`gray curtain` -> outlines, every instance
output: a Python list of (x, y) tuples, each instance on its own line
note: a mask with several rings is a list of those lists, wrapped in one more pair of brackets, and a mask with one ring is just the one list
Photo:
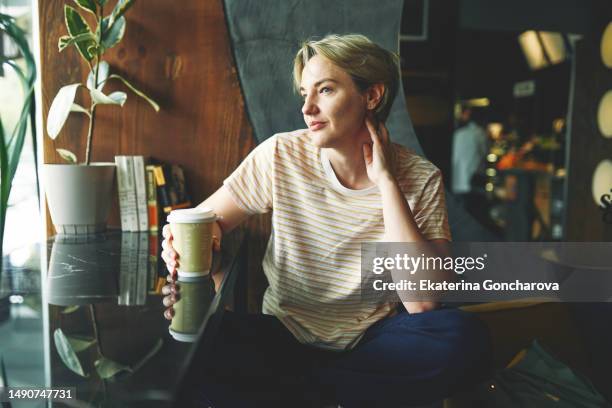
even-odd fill
[[(276, 133), (299, 129), (307, 127), (302, 119), (300, 98), (293, 91), (291, 74), (293, 58), (303, 40), (313, 37), (320, 38), (330, 33), (340, 34), (357, 33), (362, 34), (391, 51), (398, 52), (399, 42), (399, 30), (404, 0), (223, 0), (236, 64), (248, 114), (258, 143)], [(394, 102), (390, 115), (386, 123), (393, 141), (410, 148), (423, 155), (422, 149), (415, 134), (406, 106), (402, 85)], [(453, 196), (447, 193), (447, 200), (453, 240), (490, 240), (492, 236), (456, 204)]]

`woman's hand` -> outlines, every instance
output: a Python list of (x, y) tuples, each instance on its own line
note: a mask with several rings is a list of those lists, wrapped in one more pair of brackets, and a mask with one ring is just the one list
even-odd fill
[(179, 293), (180, 287), (178, 283), (169, 275), (167, 276), (168, 284), (162, 287), (162, 295), (164, 295), (162, 302), (166, 308), (164, 312), (164, 316), (167, 320), (171, 320), (174, 316), (174, 312), (173, 305), (180, 300), (180, 295)]
[(394, 155), (388, 132), (383, 123), (377, 125), (372, 114), (368, 113), (366, 117), (366, 125), (370, 134), (371, 142), (363, 144), (363, 151), (367, 174), (371, 182), (379, 186), (386, 181), (393, 181), (394, 177), (392, 172)]
[[(167, 277), (168, 284), (162, 288), (163, 302), (167, 309), (163, 312), (166, 319), (171, 320), (174, 315), (173, 305), (179, 300), (179, 286), (176, 282), (177, 277), (178, 259), (178, 255), (172, 245), (173, 237), (170, 228), (170, 224), (165, 224), (162, 230), (162, 235), (164, 239), (161, 244), (162, 248), (161, 256), (165, 263), (169, 273)], [(216, 221), (212, 228), (212, 250), (218, 252), (221, 248), (221, 240), (222, 232)]]
[(176, 272), (178, 265), (178, 255), (174, 249), (172, 245), (173, 236), (172, 235), (169, 223), (163, 226), (162, 232), (163, 240), (161, 245), (162, 249), (161, 256), (166, 265), (170, 277), (174, 280), (176, 280)]

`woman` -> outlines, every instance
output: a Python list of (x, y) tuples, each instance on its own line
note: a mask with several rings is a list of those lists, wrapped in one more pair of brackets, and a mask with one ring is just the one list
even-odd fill
[[(398, 57), (360, 35), (330, 35), (321, 40), (305, 42), (294, 60), (294, 85), (304, 99), (302, 111), (308, 129), (275, 135), (258, 146), (225, 181), (223, 186), (201, 204), (222, 216), (215, 234), (220, 237), (254, 214), (272, 210), (272, 235), (262, 264), (269, 284), (264, 296), (262, 315), (226, 314), (215, 346), (218, 363), (205, 381), (205, 393), (214, 406), (270, 406), (283, 394), (293, 398), (287, 406), (307, 401), (304, 395), (324, 390), (341, 406), (391, 406), (395, 404), (420, 403), (441, 399), (467, 382), (477, 380), (486, 370), (489, 360), (487, 335), (482, 325), (467, 313), (451, 309), (438, 309), (434, 302), (378, 303), (360, 301), (360, 246), (362, 242), (446, 242), (450, 240), (441, 174), (435, 166), (402, 146), (392, 144), (384, 125), (399, 84)], [(179, 261), (171, 245), (171, 235), (165, 226), (162, 256), (173, 278)], [(175, 284), (164, 287), (166, 318), (171, 319), (177, 295)], [(266, 401), (266, 389), (275, 399)]]

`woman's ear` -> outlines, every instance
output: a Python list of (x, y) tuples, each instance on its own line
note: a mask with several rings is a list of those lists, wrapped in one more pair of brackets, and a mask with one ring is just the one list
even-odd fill
[(377, 83), (370, 86), (367, 90), (366, 100), (367, 106), (366, 104), (367, 110), (374, 111), (378, 106), (382, 100), (384, 94), (385, 88), (384, 84), (380, 83)]

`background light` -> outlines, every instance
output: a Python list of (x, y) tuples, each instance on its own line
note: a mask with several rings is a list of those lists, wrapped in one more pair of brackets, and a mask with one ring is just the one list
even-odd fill
[(464, 102), (465, 105), (471, 107), (486, 107), (490, 105), (490, 101), (487, 97), (483, 97), (481, 98), (477, 98), (469, 99)]
[(518, 39), (529, 66), (532, 70), (536, 70), (560, 63), (567, 59), (567, 46), (562, 34), (556, 32), (536, 31), (530, 30), (519, 35)]
[(562, 35), (559, 33), (552, 32), (548, 32), (541, 31), (539, 34), (541, 39), (544, 46), (545, 51), (548, 56), (550, 60), (551, 64), (556, 64), (561, 62), (566, 59), (566, 50), (564, 41)]
[(604, 65), (609, 68), (612, 68), (612, 22), (609, 22), (602, 36), (601, 43), (601, 55)]
[(600, 101), (598, 111), (597, 120), (600, 132), (604, 137), (608, 138), (612, 138), (612, 91), (607, 91), (604, 95)]
[(527, 31), (519, 35), (519, 42), (526, 58), (529, 66), (533, 70), (545, 67), (548, 64), (544, 55), (544, 51), (540, 44), (535, 31)]
[(501, 136), (501, 133), (503, 129), (503, 125), (501, 123), (493, 122), (494, 123), (490, 123), (487, 125), (487, 129), (492, 138), (496, 140)]
[(25, 301), (24, 300), (23, 296), (19, 295), (10, 295), (9, 298), (9, 302), (12, 304), (21, 304)]
[(593, 198), (597, 206), (601, 206), (601, 198), (603, 194), (612, 194), (610, 191), (612, 188), (612, 160), (605, 159), (601, 161), (597, 166), (593, 174), (592, 181), (592, 190)]

